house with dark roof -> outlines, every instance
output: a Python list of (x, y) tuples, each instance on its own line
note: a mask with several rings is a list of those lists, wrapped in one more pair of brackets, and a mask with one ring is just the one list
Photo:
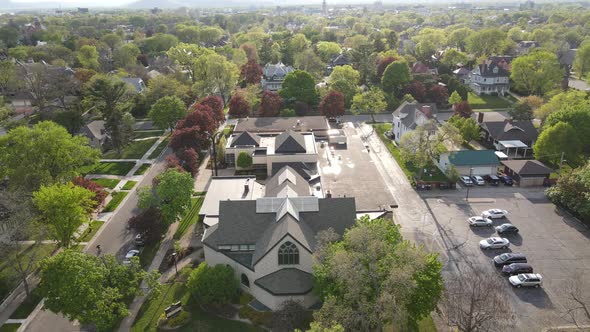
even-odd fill
[[(478, 119), (479, 124), (483, 133), (484, 133), (483, 139), (494, 146), (498, 151), (502, 151), (506, 149), (506, 145), (503, 145), (503, 142), (511, 141), (520, 141), (522, 144), (518, 147), (529, 149), (532, 147), (538, 136), (538, 132), (531, 120), (515, 121), (510, 119), (498, 120), (493, 120), (487, 121)], [(514, 142), (510, 143), (514, 146)]]
[(442, 172), (446, 172), (449, 166), (453, 165), (461, 176), (475, 175), (481, 175), (496, 174), (497, 168), (500, 164), (498, 158), (493, 150), (462, 150), (460, 151), (453, 151), (444, 153), (440, 155), (439, 159), (436, 163), (439, 168)]
[(313, 132), (297, 132), (289, 129), (279, 134), (275, 133), (271, 134), (258, 134), (247, 131), (232, 134), (229, 138), (225, 150), (225, 161), (230, 167), (237, 166), (236, 162), (240, 153), (245, 152), (252, 156), (253, 163), (252, 168), (257, 169), (266, 169), (269, 177), (273, 172), (274, 164), (279, 164), (283, 165), (287, 163), (310, 165), (304, 167), (310, 169), (316, 169), (318, 159), (318, 155)]
[(209, 265), (225, 264), (232, 267), (243, 291), (252, 295), (255, 299), (252, 305), (263, 310), (278, 310), (285, 300), (296, 300), (308, 309), (317, 304), (318, 298), (313, 292), (313, 254), (317, 247), (316, 237), (320, 232), (330, 229), (342, 236), (345, 230), (354, 225), (356, 217), (354, 198), (323, 198), (311, 195), (312, 190), (306, 180), (290, 167), (285, 166), (267, 181), (264, 197), (248, 200), (224, 200), (219, 202), (219, 214), (218, 223), (205, 230), (202, 240), (204, 247), (205, 259)]
[(105, 126), (105, 120), (96, 120), (87, 124), (81, 128), (80, 133), (88, 138), (89, 142), (89, 145), (93, 147), (98, 149), (102, 149), (103, 145), (107, 142), (109, 138), (106, 133)]
[(414, 130), (417, 126), (424, 125), (432, 121), (436, 122), (437, 114), (437, 108), (435, 103), (426, 103), (408, 102), (406, 101), (399, 106), (393, 113), (392, 130), (394, 136), (394, 140), (399, 143), (402, 136), (406, 133)]
[(351, 62), (348, 56), (344, 53), (340, 53), (340, 54), (334, 56), (330, 61), (327, 68), (329, 74), (332, 72), (335, 67), (347, 65), (351, 65)]
[(144, 82), (141, 78), (135, 77), (129, 77), (125, 78), (122, 78), (122, 80), (131, 86), (133, 92), (138, 94), (143, 92), (146, 88), (146, 86)]
[(519, 55), (525, 55), (529, 53), (532, 50), (541, 46), (540, 45), (539, 43), (535, 41), (521, 41), (517, 43), (516, 49), (516, 53)]
[(266, 64), (263, 70), (263, 77), (261, 81), (261, 86), (263, 90), (277, 91), (281, 89), (282, 82), (288, 73), (294, 71), (294, 67), (286, 65), (281, 62), (275, 64)]
[(477, 95), (504, 95), (509, 91), (510, 87), (509, 81), (510, 73), (506, 68), (509, 68), (510, 64), (506, 59), (497, 57), (499, 59), (488, 60), (485, 62), (476, 66), (470, 75), (469, 82), (470, 87)]
[(504, 172), (511, 177), (521, 186), (538, 186), (545, 185), (548, 181), (550, 174), (552, 170), (541, 162), (537, 160), (505, 160), (501, 162), (504, 167)]

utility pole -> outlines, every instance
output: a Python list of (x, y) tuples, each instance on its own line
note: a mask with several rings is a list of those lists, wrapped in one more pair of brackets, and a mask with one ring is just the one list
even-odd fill
[[(468, 201), (469, 195), (470, 186), (468, 186), (466, 185), (467, 188), (465, 200)], [(470, 171), (469, 178), (471, 182), (471, 180), (473, 170), (472, 166), (470, 169)]]
[(564, 152), (562, 152), (561, 155), (559, 167), (560, 169), (561, 170), (563, 162), (564, 162)]

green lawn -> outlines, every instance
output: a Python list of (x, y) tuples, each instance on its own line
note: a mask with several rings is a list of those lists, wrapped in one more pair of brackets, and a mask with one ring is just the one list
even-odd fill
[(100, 174), (119, 175), (124, 176), (135, 166), (135, 162), (100, 162), (93, 165), (81, 167), (80, 172), (83, 174)]
[(147, 270), (152, 262), (158, 250), (160, 245), (160, 241), (157, 241), (159, 242), (149, 245), (145, 245), (143, 248), (139, 257), (140, 259), (140, 263), (143, 268)]
[(164, 132), (164, 130), (144, 130), (140, 131), (135, 131), (134, 134), (134, 138), (136, 139), (152, 137), (157, 137), (161, 136)]
[(223, 136), (227, 137), (226, 138), (230, 136), (233, 131), (234, 127), (234, 125), (226, 125), (226, 126), (223, 131)]
[(159, 138), (152, 138), (139, 141), (134, 141), (129, 144), (122, 149), (121, 154), (118, 154), (116, 150), (111, 150), (104, 153), (102, 159), (140, 159), (152, 146)]
[[(382, 141), (387, 147), (389, 151), (403, 171), (406, 176), (411, 180), (419, 174), (419, 169), (409, 162), (406, 162), (403, 158), (400, 151), (394, 144), (391, 140), (384, 135), (385, 132), (391, 130), (391, 124), (374, 124), (373, 126), (378, 135)], [(434, 165), (432, 165), (427, 169), (431, 172), (427, 172), (422, 175), (422, 181), (447, 181), (447, 177)]]
[(127, 181), (122, 187), (123, 190), (131, 190), (137, 183), (137, 181), (133, 181), (129, 180), (131, 181)]
[(20, 323), (6, 323), (1, 326), (0, 327), (0, 332), (16, 332), (21, 325)]
[(138, 168), (134, 174), (135, 175), (141, 175), (145, 173), (151, 166), (152, 165), (148, 163), (144, 163)]
[(12, 319), (26, 319), (39, 303), (42, 299), (41, 296), (37, 295), (35, 291), (33, 290), (28, 298), (23, 301), (12, 314), (10, 317)]
[(91, 240), (97, 232), (103, 225), (105, 223), (102, 221), (96, 220), (91, 222), (89, 228), (82, 235), (78, 240), (78, 242), (87, 242)]
[(118, 184), (120, 180), (116, 179), (93, 179), (92, 181), (106, 188), (112, 189)]
[(201, 196), (202, 197), (196, 197), (191, 199), (191, 205), (187, 212), (180, 222), (177, 230), (174, 235), (174, 239), (180, 239), (189, 228), (189, 227), (197, 222), (199, 217), (199, 212), (202, 205), (205, 197)]
[(512, 103), (501, 97), (497, 96), (484, 96), (486, 95), (479, 96), (472, 92), (469, 92), (468, 97), (468, 101), (472, 109), (489, 109), (510, 108), (512, 105)]
[[(9, 250), (0, 252), (0, 299), (4, 299), (19, 283), (20, 279), (18, 274), (13, 267), (15, 263), (13, 256), (14, 251)], [(55, 244), (38, 244), (36, 245), (30, 245), (22, 249), (23, 257), (23, 262), (26, 266), (31, 262), (35, 264), (44, 258), (49, 257), (54, 252), (57, 247)]]
[(160, 155), (164, 149), (168, 146), (169, 138), (168, 136), (167, 138), (162, 141), (150, 155), (148, 158), (149, 159), (154, 159), (160, 156)]
[(111, 212), (115, 210), (128, 193), (129, 192), (125, 192), (119, 191), (120, 192), (115, 192), (111, 193), (112, 198), (103, 210), (102, 212)]
[(163, 284), (160, 294), (155, 297), (150, 297), (142, 306), (131, 330), (132, 332), (157, 331), (157, 322), (160, 315), (164, 312), (164, 308), (177, 301), (182, 301), (184, 308), (191, 314), (191, 318), (188, 324), (174, 331), (209, 331), (213, 332), (220, 331), (238, 332), (245, 331), (263, 331), (251, 325), (240, 322), (223, 319), (204, 312), (197, 305), (187, 305), (189, 297), (186, 287), (183, 283)]

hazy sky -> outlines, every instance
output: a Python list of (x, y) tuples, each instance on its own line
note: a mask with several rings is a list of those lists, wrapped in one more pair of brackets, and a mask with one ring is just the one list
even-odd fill
[[(17, 3), (35, 3), (48, 2), (66, 4), (70, 4), (74, 3), (79, 4), (98, 5), (96, 0), (12, 0), (12, 2)], [(99, 6), (107, 6), (111, 5), (113, 6), (133, 2), (133, 0), (101, 0)]]

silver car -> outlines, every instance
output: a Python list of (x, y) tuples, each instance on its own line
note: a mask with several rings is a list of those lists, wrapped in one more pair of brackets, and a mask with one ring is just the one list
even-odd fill
[(510, 276), (509, 281), (513, 286), (518, 288), (523, 287), (533, 287), (537, 288), (541, 286), (542, 284), (542, 276), (539, 274), (533, 273), (529, 273), (531, 274), (519, 274), (515, 276)]
[(123, 262), (124, 265), (128, 265), (131, 264), (131, 259), (134, 257), (139, 256), (140, 252), (141, 251), (133, 249), (128, 251)]
[(481, 249), (504, 249), (509, 247), (510, 243), (508, 239), (504, 238), (495, 237), (491, 237), (480, 241), (479, 245)]
[(491, 209), (489, 210), (483, 211), (481, 214), (482, 217), (489, 218), (493, 219), (506, 218), (506, 217), (508, 213), (506, 210), (498, 209)]
[(492, 226), (493, 223), (491, 219), (490, 218), (486, 218), (479, 216), (473, 216), (468, 219), (468, 222), (470, 226), (475, 226), (473, 227), (482, 226)]

